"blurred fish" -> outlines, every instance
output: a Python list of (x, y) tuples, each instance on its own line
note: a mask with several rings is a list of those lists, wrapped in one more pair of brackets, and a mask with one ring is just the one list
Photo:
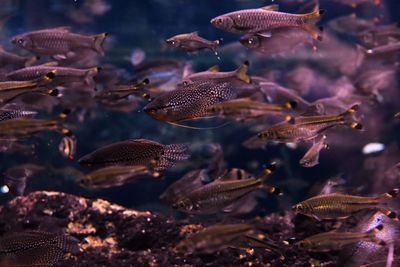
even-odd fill
[(217, 224), (212, 226), (208, 227), (201, 231), (181, 241), (175, 246), (175, 250), (190, 253), (202, 251), (208, 252), (212, 252), (223, 249), (230, 246), (233, 243), (241, 236), (254, 232), (253, 226), (246, 224)]
[(50, 72), (39, 78), (33, 80), (27, 81), (8, 81), (0, 82), (0, 103), (7, 103), (23, 95), (36, 93), (46, 95), (54, 96), (58, 96), (60, 92), (56, 89), (49, 88), (49, 84), (55, 77), (55, 72)]
[(83, 83), (94, 88), (94, 84), (93, 77), (98, 73), (99, 69), (98, 67), (95, 67), (87, 69), (80, 69), (65, 67), (58, 67), (56, 62), (51, 62), (45, 64), (36, 66), (28, 67), (11, 72), (7, 74), (7, 78), (16, 81), (26, 81), (38, 79), (44, 76), (49, 73), (55, 73), (55, 77), (53, 82), (57, 84), (69, 84), (74, 82), (82, 84)]
[(400, 40), (395, 40), (397, 41), (394, 41), (385, 45), (383, 45), (369, 49), (366, 50), (366, 53), (372, 55), (376, 55), (388, 53), (394, 52), (400, 50)]
[(370, 48), (385, 45), (395, 40), (400, 38), (400, 26), (398, 22), (394, 24), (384, 25), (376, 25), (365, 30), (356, 35), (362, 46)]
[(282, 192), (276, 187), (264, 185), (264, 181), (276, 166), (273, 164), (266, 168), (260, 176), (253, 178), (238, 180), (231, 180), (230, 177), (224, 176), (189, 193), (179, 198), (173, 205), (174, 208), (187, 213), (200, 214), (210, 214), (225, 210), (227, 212), (231, 211), (230, 206), (247, 195), (257, 190), (262, 190), (279, 196)]
[(93, 36), (88, 36), (71, 32), (71, 27), (57, 27), (59, 28), (46, 29), (24, 33), (13, 37), (10, 41), (17, 47), (25, 49), (37, 55), (50, 55), (57, 59), (64, 59), (74, 56), (75, 52), (81, 49), (91, 49), (104, 56), (104, 51), (102, 47), (102, 44), (108, 33), (103, 33)]
[(19, 196), (24, 195), (26, 187), (27, 179), (36, 173), (44, 170), (45, 168), (42, 166), (34, 164), (23, 164), (7, 169), (4, 174), (5, 178), (4, 179), (4, 183), (9, 189), (11, 193), (15, 196)]
[(106, 88), (100, 92), (95, 95), (96, 98), (102, 101), (115, 101), (126, 98), (131, 95), (133, 94), (142, 96), (146, 98), (150, 97), (147, 93), (143, 92), (144, 87), (149, 84), (150, 80), (146, 79), (139, 83), (123, 83), (114, 85), (112, 88)]
[(320, 17), (324, 14), (325, 10), (319, 10), (306, 14), (294, 14), (278, 12), (278, 5), (270, 5), (262, 8), (242, 10), (229, 13), (214, 18), (210, 21), (216, 28), (233, 33), (257, 33), (270, 35), (269, 31), (276, 28), (293, 27), (299, 27), (309, 32), (314, 39), (322, 40), (319, 30), (315, 27), (315, 23), (319, 21)]
[(324, 134), (319, 141), (313, 144), (300, 161), (299, 163), (304, 167), (313, 167), (319, 164), (319, 155), (321, 150), (329, 148), (329, 146), (326, 142), (326, 137)]
[(385, 100), (382, 95), (386, 91), (390, 90), (390, 88), (398, 86), (397, 73), (397, 69), (388, 68), (384, 68), (380, 69), (376, 68), (376, 69), (367, 70), (359, 74), (354, 80), (354, 86), (362, 93), (368, 95), (372, 95), (377, 98), (378, 102), (381, 102)]
[[(340, 126), (347, 126), (356, 129), (362, 129), (362, 125), (346, 117), (355, 113), (359, 106), (352, 106), (350, 109), (338, 115), (303, 116), (295, 117), (292, 122), (281, 122), (262, 132), (257, 135), (258, 138), (267, 142), (271, 142), (272, 141), (284, 143), (291, 142), (295, 143), (303, 141), (308, 141), (313, 139), (323, 132), (333, 127)], [(250, 143), (255, 140), (253, 138), (245, 142), (245, 145)]]
[(359, 5), (368, 4), (373, 4), (371, 5), (379, 6), (381, 4), (381, 0), (332, 0), (334, 1), (341, 4), (350, 6), (354, 8), (358, 7)]
[(62, 156), (71, 160), (73, 159), (76, 152), (77, 141), (75, 137), (76, 136), (64, 136), (61, 141), (59, 145), (59, 150)]
[(361, 241), (367, 241), (376, 243), (380, 245), (387, 245), (384, 241), (380, 239), (375, 235), (384, 228), (383, 225), (380, 225), (375, 228), (369, 231), (364, 233), (350, 232), (343, 232), (335, 231), (314, 235), (303, 240), (296, 242), (295, 245), (299, 249), (311, 251), (324, 251), (339, 250), (346, 246), (354, 244)]
[(79, 159), (79, 164), (90, 166), (115, 165), (144, 165), (149, 167), (153, 167), (156, 171), (167, 169), (174, 166), (175, 162), (188, 159), (190, 157), (187, 153), (188, 146), (184, 144), (178, 144), (164, 145), (151, 140), (141, 139), (129, 139), (131, 140), (122, 141), (114, 143), (98, 149), (91, 153)]
[(186, 76), (191, 72), (191, 62), (180, 60), (166, 59), (164, 60), (160, 60), (146, 61), (139, 65), (135, 66), (132, 81), (138, 83), (146, 79), (147, 79), (151, 82), (147, 86), (150, 92), (158, 93), (167, 91), (171, 91), (175, 89), (176, 83)]
[(157, 120), (171, 123), (207, 117), (212, 116), (209, 111), (209, 108), (215, 104), (236, 98), (238, 94), (238, 90), (235, 90), (228, 81), (216, 82), (204, 80), (181, 87), (173, 91), (165, 93), (157, 97), (151, 102), (144, 107), (143, 111), (152, 117)]
[(296, 102), (292, 101), (287, 103), (283, 105), (271, 104), (252, 100), (251, 98), (239, 98), (219, 103), (214, 105), (209, 108), (210, 113), (215, 114), (219, 116), (237, 119), (241, 120), (263, 116), (270, 115), (286, 116), (288, 112), (296, 107)]
[(0, 68), (4, 68), (7, 67), (13, 69), (17, 69), (28, 66), (32, 64), (37, 61), (38, 58), (35, 56), (20, 56), (16, 54), (9, 52), (7, 52), (1, 45), (0, 47)]
[(205, 49), (208, 49), (214, 52), (216, 52), (216, 50), (222, 41), (221, 40), (221, 39), (213, 41), (208, 40), (203, 38), (199, 36), (197, 31), (195, 32), (189, 33), (176, 35), (166, 40), (166, 42), (169, 46), (174, 47), (187, 52), (194, 52)]
[(362, 210), (378, 210), (385, 214), (390, 218), (397, 219), (397, 214), (388, 208), (388, 202), (397, 196), (399, 189), (393, 189), (393, 190), (378, 197), (365, 197), (349, 195), (338, 193), (326, 194), (313, 197), (297, 204), (292, 207), (295, 212), (314, 217), (318, 219), (341, 219), (346, 218)]
[(363, 19), (359, 17), (354, 13), (352, 13), (352, 14), (344, 16), (339, 17), (329, 21), (330, 22), (326, 25), (335, 31), (338, 32), (346, 34), (352, 34), (356, 35), (371, 28), (375, 26), (375, 25), (372, 21)]
[(135, 181), (138, 177), (149, 176), (157, 177), (161, 174), (151, 171), (147, 166), (141, 165), (137, 165), (135, 166), (111, 166), (99, 169), (90, 173), (86, 174), (79, 182), (81, 186), (92, 189), (107, 188), (119, 186)]
[(42, 132), (47, 131), (54, 131), (59, 132), (64, 135), (71, 136), (72, 134), (70, 130), (64, 127), (61, 123), (66, 117), (69, 113), (69, 110), (66, 110), (60, 114), (58, 119), (52, 119), (48, 120), (44, 119), (20, 118), (4, 121), (0, 121), (0, 139), (5, 139), (20, 138), (25, 137)]
[(267, 37), (259, 34), (249, 34), (245, 35), (240, 38), (240, 43), (246, 47), (250, 49), (267, 55), (271, 55), (278, 54), (295, 50), (299, 46), (303, 44), (307, 45), (311, 48), (315, 47), (309, 34), (305, 31), (301, 29), (293, 27), (274, 29), (271, 32), (271, 36)]
[(37, 112), (36, 111), (26, 110), (16, 107), (10, 108), (6, 108), (2, 107), (0, 110), (0, 122), (3, 121), (14, 119), (22, 117), (31, 117), (37, 114)]
[(25, 232), (17, 232), (9, 234), (0, 238), (0, 265), (5, 267), (18, 266), (24, 266), (28, 267), (39, 266), (52, 266), (62, 259), (66, 253), (79, 253), (78, 240), (68, 235), (37, 231), (27, 231)]

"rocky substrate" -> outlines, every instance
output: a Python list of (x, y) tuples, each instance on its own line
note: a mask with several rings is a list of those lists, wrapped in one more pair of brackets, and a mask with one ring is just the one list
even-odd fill
[[(31, 230), (37, 230), (69, 234), (80, 240), (80, 253), (73, 255), (68, 255), (64, 260), (59, 262), (56, 266), (91, 266), (194, 266), (310, 266), (314, 263), (323, 265), (318, 266), (335, 266), (335, 253), (313, 255), (314, 260), (310, 260), (310, 255), (298, 252), (289, 248), (285, 253), (288, 261), (284, 264), (278, 260), (276, 255), (264, 250), (250, 250), (224, 249), (218, 252), (207, 254), (187, 254), (174, 251), (174, 247), (179, 241), (193, 233), (215, 222), (199, 223), (193, 223), (188, 220), (179, 220), (162, 215), (128, 209), (101, 199), (90, 199), (58, 192), (49, 192), (39, 191), (22, 197), (18, 197), (0, 207), (0, 235), (12, 232)], [(286, 214), (273, 214), (263, 217), (258, 220), (267, 236), (278, 242), (295, 236), (292, 213)], [(307, 224), (308, 233), (301, 232), (306, 235), (311, 234), (322, 226), (318, 223), (311, 227)], [(236, 221), (231, 219), (230, 223)]]

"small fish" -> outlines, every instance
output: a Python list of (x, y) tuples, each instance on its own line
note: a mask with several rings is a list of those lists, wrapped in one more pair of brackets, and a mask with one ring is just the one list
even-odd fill
[(0, 109), (0, 122), (13, 119), (24, 117), (31, 117), (37, 114), (37, 112), (28, 110), (19, 109), (15, 108), (17, 109)]
[(314, 217), (317, 219), (341, 219), (346, 218), (362, 210), (378, 210), (385, 214), (390, 218), (397, 219), (396, 213), (390, 210), (388, 206), (389, 201), (397, 196), (399, 191), (398, 189), (393, 189), (393, 190), (378, 197), (366, 197), (356, 196), (339, 193), (326, 194), (313, 197), (297, 204), (292, 207), (295, 212)]
[(0, 82), (0, 103), (8, 103), (20, 96), (35, 93), (44, 94), (42, 95), (58, 96), (59, 94), (58, 90), (54, 89), (48, 88), (49, 83), (55, 78), (55, 72), (50, 72), (41, 77), (35, 80), (25, 81), (8, 81)]
[(371, 4), (377, 6), (379, 6), (381, 4), (382, 0), (335, 0), (333, 1), (341, 4), (350, 6), (354, 8), (356, 8), (360, 5), (367, 4)]
[(197, 251), (213, 252), (228, 247), (241, 236), (254, 232), (253, 226), (246, 224), (217, 224), (212, 226), (208, 227), (201, 231), (181, 241), (175, 246), (175, 250), (188, 253), (199, 252)]
[[(191, 74), (187, 76), (179, 82), (177, 84), (177, 88), (184, 87), (197, 81), (212, 80), (220, 81), (225, 80), (242, 82), (247, 84), (251, 83), (251, 77), (247, 74), (249, 67), (250, 62), (246, 61), (244, 63), (239, 65), (237, 69), (233, 71), (223, 72), (219, 71), (218, 65), (212, 66), (208, 70)], [(232, 78), (236, 78), (235, 80)]]
[(400, 41), (396, 41), (385, 45), (383, 45), (369, 49), (366, 50), (366, 53), (370, 55), (376, 55), (388, 53), (394, 52), (400, 50)]
[(215, 27), (228, 32), (243, 34), (253, 33), (257, 33), (270, 36), (270, 31), (277, 28), (294, 27), (299, 27), (309, 32), (314, 39), (322, 40), (322, 37), (318, 29), (316, 29), (315, 24), (325, 12), (324, 10), (319, 10), (306, 14), (294, 14), (278, 12), (278, 5), (270, 5), (262, 8), (241, 10), (229, 13), (214, 18), (210, 21)]
[(153, 118), (160, 121), (170, 122), (171, 123), (190, 120), (207, 117), (211, 115), (208, 109), (213, 105), (224, 101), (233, 99), (237, 97), (238, 91), (231, 87), (231, 83), (227, 81), (220, 82), (216, 82), (204, 80), (181, 87), (173, 91), (165, 93), (157, 97), (144, 107), (143, 111), (145, 112)]
[(221, 44), (221, 39), (213, 41), (208, 40), (203, 38), (198, 35), (198, 32), (191, 32), (193, 33), (189, 33), (176, 35), (166, 40), (166, 43), (171, 46), (182, 50), (188, 52), (195, 52), (204, 49), (209, 49), (213, 51), (214, 52), (216, 52), (217, 47)]
[(20, 138), (25, 137), (42, 132), (47, 131), (55, 131), (67, 136), (71, 136), (72, 134), (70, 130), (61, 125), (62, 120), (66, 118), (69, 113), (69, 110), (65, 110), (60, 114), (58, 119), (53, 119), (49, 120), (43, 119), (19, 118), (0, 122), (0, 139), (5, 139)]
[(77, 141), (75, 136), (64, 136), (61, 141), (59, 145), (59, 149), (60, 153), (62, 156), (71, 160), (73, 160), (74, 156), (76, 152)]
[(96, 76), (100, 68), (96, 67), (87, 69), (81, 69), (66, 67), (61, 67), (57, 66), (57, 63), (52, 62), (36, 66), (28, 67), (11, 72), (6, 75), (10, 79), (16, 81), (26, 81), (38, 79), (44, 76), (49, 73), (55, 73), (55, 78), (53, 82), (57, 84), (67, 84), (73, 82), (78, 82), (83, 83), (94, 88), (94, 84), (93, 77)]
[(5, 178), (4, 179), (4, 183), (9, 189), (13, 196), (19, 196), (24, 195), (26, 187), (27, 181), (27, 179), (36, 173), (44, 170), (45, 168), (43, 166), (32, 164), (23, 164), (7, 169), (4, 174)]
[(158, 93), (162, 92), (171, 91), (175, 89), (176, 83), (186, 76), (191, 72), (191, 63), (187, 61), (179, 60), (155, 60), (151, 61), (146, 61), (142, 63), (134, 68), (134, 73), (132, 78), (132, 82), (139, 83), (147, 78), (151, 82), (145, 87), (149, 88), (150, 93)]
[(347, 119), (348, 116), (354, 114), (358, 108), (358, 105), (354, 105), (346, 111), (338, 115), (329, 115), (307, 116), (300, 116), (284, 122), (279, 123), (264, 131), (258, 134), (257, 137), (262, 140), (280, 142), (284, 143), (289, 142), (297, 143), (303, 141), (307, 141), (313, 139), (323, 132), (333, 127), (340, 126), (347, 126), (354, 129), (362, 129), (362, 125), (350, 119)]
[(103, 33), (93, 36), (88, 36), (71, 32), (71, 27), (59, 27), (57, 28), (47, 29), (29, 32), (15, 36), (11, 39), (11, 43), (20, 48), (25, 49), (37, 55), (48, 55), (64, 59), (69, 57), (73, 57), (75, 53), (82, 49), (90, 49), (101, 55), (104, 55), (104, 51), (102, 47), (102, 44), (108, 33)]
[(6, 51), (1, 45), (0, 47), (0, 67), (3, 68), (9, 66), (13, 69), (17, 69), (25, 67), (31, 65), (38, 60), (38, 56), (20, 56), (16, 54)]
[(222, 116), (227, 117), (238, 116), (242, 118), (251, 118), (263, 116), (268, 115), (283, 115), (296, 107), (296, 102), (292, 101), (287, 103), (283, 105), (264, 103), (264, 102), (255, 101), (250, 98), (239, 98), (216, 104), (209, 108), (210, 113), (213, 113)]
[(122, 141), (114, 143), (98, 149), (78, 160), (80, 164), (90, 166), (115, 165), (138, 165), (153, 166), (156, 171), (167, 169), (173, 167), (176, 161), (186, 160), (189, 156), (187, 153), (188, 146), (185, 144), (178, 144), (164, 145), (151, 140), (141, 139), (129, 139), (131, 140)]
[(306, 31), (293, 27), (275, 29), (271, 31), (271, 37), (267, 37), (257, 34), (246, 34), (240, 38), (240, 43), (244, 46), (250, 49), (266, 55), (271, 55), (289, 52), (295, 49), (303, 44), (309, 45), (310, 48), (313, 48), (312, 38), (310, 36)]
[(376, 234), (382, 230), (383, 230), (383, 225), (380, 225), (375, 228), (369, 231), (364, 233), (352, 232), (345, 232), (333, 231), (314, 235), (302, 240), (295, 243), (296, 247), (302, 250), (315, 251), (320, 251), (325, 252), (333, 250), (339, 250), (346, 246), (350, 245), (355, 244), (361, 241), (367, 241), (376, 243), (380, 245), (386, 245), (385, 241), (380, 239), (376, 237)]
[(131, 95), (133, 94), (138, 95), (140, 95), (145, 98), (150, 98), (149, 94), (143, 92), (143, 88), (147, 85), (148, 85), (150, 81), (148, 79), (144, 79), (141, 83), (137, 83), (117, 84), (112, 87), (114, 88), (107, 88), (102, 91), (94, 96), (98, 99), (104, 101), (104, 100), (109, 101), (115, 101), (126, 98)]
[(321, 150), (323, 149), (327, 149), (330, 147), (329, 146), (326, 142), (326, 135), (323, 135), (320, 140), (312, 145), (302, 158), (299, 163), (304, 167), (313, 167), (319, 164), (319, 155)]
[(39, 231), (27, 231), (25, 232), (15, 232), (0, 238), (0, 266), (4, 267), (21, 266), (27, 267), (42, 266), (52, 266), (62, 259), (66, 253), (70, 253), (75, 254), (79, 252), (78, 240), (73, 237), (63, 234), (57, 234)]
[(178, 199), (173, 205), (174, 208), (187, 213), (198, 214), (210, 214), (218, 212), (225, 209), (225, 210), (229, 211), (229, 206), (251, 193), (257, 190), (262, 190), (279, 196), (282, 192), (276, 187), (264, 185), (264, 181), (269, 175), (275, 167), (275, 164), (271, 164), (268, 168), (266, 168), (260, 176), (253, 178), (238, 180), (230, 180), (230, 177), (225, 176), (218, 179), (213, 182), (194, 190)]
[(139, 177), (150, 175), (148, 176), (158, 177), (160, 174), (156, 172), (152, 172), (147, 166), (139, 165), (135, 166), (111, 166), (99, 169), (90, 173), (86, 174), (79, 182), (80, 185), (84, 187), (93, 189), (106, 188), (114, 187), (123, 185), (127, 183), (135, 181)]

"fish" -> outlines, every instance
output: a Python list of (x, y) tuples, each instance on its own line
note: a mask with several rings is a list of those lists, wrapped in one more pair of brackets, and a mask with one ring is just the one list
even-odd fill
[(143, 108), (143, 111), (153, 118), (157, 120), (172, 123), (207, 117), (211, 116), (209, 108), (215, 104), (236, 98), (238, 95), (238, 91), (234, 89), (228, 81), (216, 82), (204, 80), (194, 83), (188, 85), (170, 92), (166, 92), (155, 98)]
[(39, 78), (33, 80), (27, 81), (8, 81), (0, 82), (0, 103), (8, 103), (12, 101), (16, 98), (24, 95), (36, 93), (53, 96), (59, 96), (59, 89), (54, 89), (49, 86), (51, 81), (55, 78), (55, 72), (50, 72)]
[(176, 84), (177, 88), (184, 88), (184, 87), (194, 83), (197, 81), (200, 82), (207, 80), (220, 81), (227, 80), (231, 82), (236, 82), (240, 83), (251, 84), (251, 77), (247, 73), (249, 68), (250, 62), (246, 61), (240, 65), (237, 69), (233, 71), (223, 72), (219, 71), (218, 65), (212, 66), (208, 70), (191, 74), (187, 76)]
[(158, 93), (162, 92), (171, 91), (175, 89), (176, 83), (186, 76), (192, 72), (191, 69), (192, 66), (190, 62), (181, 60), (163, 59), (158, 59), (160, 60), (145, 61), (139, 65), (135, 66), (133, 76), (130, 81), (134, 82), (139, 83), (147, 78), (150, 82), (147, 86), (149, 93)]
[(271, 164), (270, 166), (263, 170), (262, 174), (257, 177), (253, 178), (238, 180), (230, 180), (230, 177), (224, 176), (210, 183), (198, 188), (176, 200), (172, 207), (180, 211), (192, 214), (212, 214), (223, 210), (230, 211), (229, 206), (251, 193), (257, 190), (262, 190), (277, 195), (281, 195), (282, 193), (278, 187), (264, 185), (264, 180), (271, 174), (275, 167), (275, 164)]
[(229, 247), (233, 243), (241, 236), (254, 232), (254, 227), (249, 224), (217, 224), (206, 228), (196, 233), (181, 241), (175, 246), (174, 250), (180, 252), (184, 252), (189, 253), (205, 251), (206, 252), (213, 252)]
[(398, 22), (393, 24), (385, 25), (375, 25), (357, 34), (357, 38), (363, 47), (368, 47), (370, 48), (384, 45), (394, 41), (400, 37), (400, 28)]
[(400, 41), (396, 41), (383, 45), (368, 49), (367, 48), (365, 52), (369, 55), (376, 55), (388, 53), (394, 52), (400, 50)]
[(74, 82), (83, 83), (94, 88), (94, 84), (93, 77), (96, 76), (100, 68), (96, 67), (85, 69), (81, 69), (66, 67), (61, 67), (56, 65), (58, 64), (54, 62), (51, 62), (35, 66), (27, 67), (8, 73), (5, 77), (14, 81), (23, 81), (34, 80), (42, 77), (51, 72), (55, 73), (55, 77), (53, 81), (57, 84), (68, 84)]
[(55, 131), (67, 136), (72, 136), (72, 132), (67, 128), (62, 125), (62, 121), (67, 117), (70, 112), (69, 110), (65, 110), (59, 114), (59, 118), (55, 119), (43, 119), (23, 118), (19, 118), (0, 122), (0, 139), (9, 139), (27, 137), (41, 132), (48, 131)]
[(37, 113), (36, 111), (26, 110), (20, 109), (22, 108), (17, 108), (7, 109), (1, 108), (0, 111), (0, 122), (3, 121), (9, 120), (22, 117), (32, 117), (36, 115)]
[(212, 25), (219, 29), (229, 32), (242, 34), (255, 33), (264, 34), (262, 35), (270, 36), (270, 31), (273, 29), (288, 27), (298, 27), (307, 31), (313, 38), (322, 41), (322, 36), (319, 30), (314, 26), (325, 12), (324, 10), (318, 10), (305, 14), (293, 14), (281, 12), (278, 11), (278, 5), (273, 4), (262, 8), (241, 10), (225, 14), (214, 18), (210, 21)]
[(174, 47), (187, 52), (194, 52), (205, 49), (208, 49), (214, 52), (216, 52), (216, 50), (221, 43), (223, 41), (220, 39), (213, 41), (208, 40), (203, 38), (199, 36), (197, 31), (195, 32), (189, 33), (176, 35), (166, 40), (166, 42), (169, 46)]
[(384, 229), (382, 224), (369, 231), (363, 233), (355, 232), (345, 232), (333, 231), (314, 235), (302, 240), (295, 243), (295, 245), (298, 249), (310, 251), (320, 251), (325, 252), (333, 250), (339, 250), (347, 246), (355, 244), (361, 241), (367, 241), (376, 243), (382, 246), (386, 245), (385, 241), (380, 239), (376, 237), (376, 234)]
[(319, 155), (321, 150), (323, 149), (327, 149), (330, 147), (329, 146), (326, 142), (326, 135), (323, 135), (319, 141), (313, 144), (310, 148), (300, 160), (299, 163), (304, 167), (309, 167), (307, 168), (313, 167), (319, 164)]
[(108, 33), (103, 33), (92, 36), (88, 36), (71, 32), (71, 27), (59, 27), (57, 28), (46, 29), (33, 31), (17, 35), (11, 38), (11, 43), (17, 47), (22, 48), (38, 55), (49, 55), (56, 58), (65, 59), (69, 57), (73, 57), (75, 53), (83, 49), (90, 49), (101, 55), (104, 55), (104, 51), (102, 45)]
[(9, 67), (12, 69), (16, 69), (32, 65), (34, 63), (38, 60), (38, 56), (22, 56), (6, 51), (0, 44), (0, 67), (2, 68)]
[(361, 130), (363, 125), (350, 119), (345, 118), (355, 113), (358, 109), (358, 105), (354, 105), (346, 111), (340, 114), (334, 115), (301, 116), (289, 119), (289, 121), (285, 121), (277, 124), (266, 130), (258, 134), (257, 137), (262, 140), (269, 142), (273, 141), (283, 143), (291, 142), (296, 143), (304, 141), (308, 141), (313, 139), (323, 132), (333, 127), (340, 126), (346, 126), (355, 129)]
[(73, 160), (75, 153), (76, 155), (76, 150), (77, 142), (76, 137), (72, 135), (73, 136), (64, 136), (59, 144), (59, 151), (62, 156), (71, 160)]
[(283, 105), (275, 104), (271, 104), (258, 101), (255, 101), (250, 98), (240, 98), (236, 99), (230, 100), (220, 103), (214, 105), (209, 108), (209, 112), (220, 116), (227, 117), (232, 117), (232, 116), (241, 118), (252, 118), (269, 115), (279, 115), (286, 116), (289, 111), (294, 109), (297, 103), (293, 101), (287, 103)]
[(104, 101), (115, 101), (126, 98), (132, 94), (141, 96), (148, 99), (150, 98), (150, 95), (144, 92), (143, 93), (143, 88), (150, 83), (149, 79), (144, 79), (144, 80), (138, 83), (134, 83), (118, 84), (115, 85), (111, 88), (107, 88), (103, 90), (99, 93), (95, 95), (95, 98)]
[(333, 1), (341, 4), (350, 6), (354, 8), (356, 8), (360, 6), (360, 5), (367, 4), (371, 4), (375, 6), (380, 6), (382, 1), (380, 0), (335, 0)]
[(4, 236), (0, 238), (0, 265), (5, 267), (20, 266), (32, 267), (35, 266), (52, 266), (62, 259), (68, 253), (75, 254), (79, 252), (78, 240), (71, 236), (63, 234), (58, 234), (40, 231), (26, 231), (24, 232), (15, 232)]
[(399, 190), (397, 188), (378, 197), (366, 197), (350, 195), (339, 193), (335, 193), (320, 195), (310, 198), (295, 205), (292, 208), (294, 212), (314, 217), (319, 220), (322, 219), (344, 219), (362, 210), (378, 210), (385, 214), (392, 219), (397, 220), (397, 214), (388, 207), (388, 202), (398, 195)]
[(42, 166), (34, 164), (23, 164), (7, 169), (4, 174), (5, 178), (4, 179), (4, 184), (8, 187), (10, 191), (13, 196), (19, 196), (24, 195), (28, 178), (29, 178), (36, 173), (44, 170), (45, 168)]
[(135, 165), (133, 166), (111, 166), (99, 169), (89, 173), (83, 176), (79, 183), (83, 187), (93, 189), (107, 188), (120, 186), (134, 181), (139, 177), (148, 176), (158, 177), (161, 175), (157, 172), (154, 172), (148, 167), (144, 165)]
[(170, 168), (174, 166), (176, 161), (185, 160), (189, 158), (189, 154), (187, 153), (188, 145), (184, 144), (178, 144), (164, 145), (151, 140), (141, 139), (130, 139), (124, 141), (116, 142), (98, 149), (93, 152), (86, 155), (79, 159), (79, 163), (86, 166), (129, 165), (145, 165), (149, 167), (153, 166), (154, 170), (158, 171)]
[(267, 37), (259, 34), (246, 34), (240, 38), (240, 43), (247, 48), (266, 55), (272, 55), (279, 54), (292, 51), (299, 47), (304, 45), (314, 49), (314, 45), (310, 36), (307, 32), (301, 29), (293, 27), (283, 28), (275, 29), (271, 30), (271, 37)]

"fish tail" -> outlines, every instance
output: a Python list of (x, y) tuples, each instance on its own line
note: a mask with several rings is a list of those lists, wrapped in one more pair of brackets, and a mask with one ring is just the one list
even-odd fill
[(377, 198), (381, 206), (378, 207), (378, 209), (388, 217), (396, 221), (398, 221), (398, 216), (396, 212), (387, 207), (388, 203), (392, 200), (398, 197), (400, 190), (399, 188), (395, 188), (390, 191), (385, 193), (381, 196)]
[(58, 116), (61, 120), (63, 120), (68, 117), (71, 112), (72, 111), (68, 109), (64, 109)]
[(351, 121), (346, 123), (350, 128), (358, 130), (362, 130), (363, 129), (363, 125), (358, 122), (354, 121)]
[(269, 193), (279, 196), (283, 195), (282, 190), (277, 187), (268, 185), (264, 185), (260, 188), (262, 188), (262, 190), (268, 193)]
[(185, 160), (189, 158), (190, 156), (187, 152), (188, 148), (188, 144), (172, 144), (170, 145), (165, 145), (162, 157), (158, 160), (160, 161), (155, 164), (155, 171), (165, 169), (172, 167), (175, 163), (177, 161)]
[(283, 106), (284, 108), (289, 109), (296, 109), (297, 105), (297, 102), (295, 101), (288, 101), (290, 102), (286, 102)]
[(249, 67), (249, 63), (250, 62), (246, 61), (244, 63), (240, 65), (236, 71), (237, 74), (236, 75), (238, 79), (246, 83), (251, 83), (251, 80), (247, 73)]
[(352, 106), (344, 112), (339, 115), (340, 116), (344, 116), (342, 117), (346, 116), (351, 115), (358, 111), (359, 107), (359, 106), (360, 105), (356, 104)]
[(38, 56), (31, 56), (33, 57), (29, 57), (25, 63), (25, 67), (29, 67), (30, 66), (34, 64), (32, 63), (34, 63), (40, 59), (40, 57)]
[(87, 85), (94, 88), (95, 86), (93, 78), (97, 75), (98, 71), (102, 70), (101, 69), (100, 67), (92, 67), (94, 68), (87, 69), (84, 80)]
[(271, 162), (267, 167), (263, 169), (261, 173), (257, 176), (257, 179), (265, 180), (269, 175), (275, 171), (277, 163), (275, 162)]
[(386, 242), (383, 240), (379, 238), (377, 238), (376, 234), (380, 232), (384, 229), (384, 226), (381, 224), (370, 230), (365, 233), (366, 238), (371, 239), (369, 240), (375, 243), (383, 246), (386, 245)]
[(103, 56), (104, 54), (104, 50), (102, 46), (103, 43), (108, 34), (108, 33), (105, 32), (94, 36), (93, 35), (94, 40), (93, 47), (95, 51), (99, 53), (99, 54)]
[(310, 13), (302, 15), (303, 21), (304, 22), (303, 27), (307, 32), (309, 32), (312, 37), (317, 40), (322, 41), (322, 34), (323, 28), (321, 27), (317, 28), (315, 24), (319, 21), (321, 17), (325, 12), (325, 10), (321, 9), (320, 10), (314, 11)]

